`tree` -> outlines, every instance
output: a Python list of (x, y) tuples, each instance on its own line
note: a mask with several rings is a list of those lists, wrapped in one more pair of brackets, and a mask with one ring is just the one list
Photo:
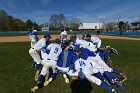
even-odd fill
[(5, 18), (8, 16), (6, 12), (4, 10), (0, 10), (0, 19)]
[(120, 21), (118, 25), (120, 31), (120, 35), (122, 35), (122, 32), (126, 30), (126, 23), (122, 21)]
[(105, 24), (106, 30), (109, 31), (113, 31), (117, 29), (117, 23), (113, 22), (108, 22), (110, 23)]
[(13, 17), (7, 14), (4, 10), (0, 10), (0, 31), (23, 31), (29, 29), (27, 28), (32, 29), (33, 26), (35, 29), (39, 29), (38, 24), (36, 22), (32, 22), (29, 18), (26, 22), (24, 22), (21, 20)]
[(5, 25), (6, 21), (8, 15), (7, 14), (4, 10), (0, 10), (0, 29), (1, 31), (5, 31), (6, 29)]
[(14, 22), (14, 28), (13, 26), (15, 32), (16, 31), (22, 31), (26, 30), (26, 22), (25, 24), (22, 20), (18, 19), (15, 19)]
[(32, 29), (33, 25), (33, 23), (29, 18), (26, 22), (26, 28), (28, 29)]
[(51, 18), (49, 19), (50, 25), (50, 29), (53, 30), (60, 30), (65, 27), (66, 21), (67, 21), (65, 16), (63, 15), (65, 14), (59, 13), (61, 14), (56, 15), (58, 14), (55, 14), (49, 17)]
[(70, 29), (76, 31), (77, 31), (81, 22), (82, 21), (78, 18), (74, 18), (69, 21), (70, 25)]

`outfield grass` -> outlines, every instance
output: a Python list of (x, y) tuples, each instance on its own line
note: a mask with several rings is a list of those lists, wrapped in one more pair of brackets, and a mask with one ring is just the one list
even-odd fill
[[(30, 43), (29, 42), (25, 42), (23, 43), (0, 43), (0, 93), (31, 93), (30, 88), (32, 88), (35, 84), (33, 77), (34, 79), (35, 70), (30, 68), (32, 60), (28, 53), (28, 51), (30, 47)], [(104, 45), (110, 45), (115, 48), (119, 51), (119, 55), (115, 55), (113, 54), (112, 53), (111, 58), (113, 61), (114, 67), (117, 68), (128, 75), (128, 81), (124, 82), (124, 84), (127, 88), (127, 90), (125, 91), (120, 91), (120, 93), (140, 93), (140, 78), (139, 80), (140, 74), (140, 41), (120, 40), (103, 40)], [(48, 87), (42, 88), (38, 91), (35, 93), (71, 93), (70, 85), (64, 83), (63, 78), (62, 76), (58, 75), (55, 81), (51, 83)], [(108, 93), (108, 92), (101, 88), (93, 84), (92, 83), (93, 89), (91, 92), (92, 93)]]

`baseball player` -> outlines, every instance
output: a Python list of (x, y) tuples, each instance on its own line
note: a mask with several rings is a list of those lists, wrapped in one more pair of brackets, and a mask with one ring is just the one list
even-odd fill
[(67, 40), (67, 33), (64, 29), (64, 31), (60, 33), (60, 38), (61, 42), (62, 42), (66, 40)]
[(74, 64), (75, 68), (74, 70), (71, 70), (67, 68), (60, 68), (60, 70), (64, 71), (62, 72), (67, 72), (68, 75), (73, 76), (79, 76), (81, 73), (81, 71), (86, 78), (87, 79), (91, 82), (97, 84), (97, 85), (102, 87), (109, 91), (114, 92), (112, 93), (116, 93), (118, 92), (106, 83), (103, 81), (102, 81), (98, 78), (92, 75), (93, 74), (98, 72), (98, 70), (93, 68), (92, 65), (92, 63), (88, 62), (85, 60), (81, 58), (80, 59), (78, 52), (76, 52), (78, 55), (78, 56), (73, 59)]
[[(105, 49), (111, 47), (109, 46), (104, 46), (106, 47), (101, 46), (101, 39), (97, 37), (91, 37), (90, 33), (89, 35), (88, 33), (86, 36), (86, 41), (91, 42), (95, 45), (97, 49), (96, 53), (103, 52)], [(105, 55), (103, 58), (106, 63), (109, 67), (112, 67), (112, 62), (109, 56)], [(118, 51), (114, 49), (114, 53), (117, 54), (118, 54)]]
[(37, 86), (36, 86), (30, 90), (34, 92), (35, 91), (39, 88), (44, 76), (48, 73), (50, 67), (53, 71), (53, 76), (51, 76), (49, 80), (44, 82), (44, 86), (46, 86), (53, 80), (54, 76), (55, 74), (56, 76), (57, 71), (56, 73), (56, 69), (58, 58), (59, 56), (62, 51), (62, 49), (60, 45), (59, 45), (61, 41), (59, 41), (61, 40), (57, 38), (56, 40), (55, 38), (55, 43), (51, 43), (50, 45), (47, 45), (49, 46), (45, 49), (50, 51), (49, 52), (49, 53), (47, 57), (45, 57), (47, 58), (42, 61), (46, 61), (42, 63), (44, 63), (43, 66), (43, 67), (40, 74), (37, 82)]
[[(111, 52), (111, 48), (110, 50), (107, 50), (99, 54), (96, 54), (92, 52), (87, 49), (83, 48), (80, 48), (77, 46), (76, 45), (74, 49), (77, 50), (78, 54), (79, 52), (79, 57), (85, 60), (87, 60), (91, 62), (93, 67), (98, 69), (101, 73), (103, 73), (112, 84), (115, 84), (117, 79), (118, 81), (119, 79), (111, 75), (109, 72), (114, 72), (118, 74), (120, 74), (120, 72), (118, 70), (108, 67), (102, 59), (101, 57), (105, 55), (110, 53)], [(117, 85), (120, 89), (125, 90), (125, 87), (118, 83), (117, 84)]]
[[(87, 33), (86, 38), (85, 40), (89, 42), (92, 42), (94, 44), (97, 49), (96, 53), (103, 52), (105, 48), (107, 48), (111, 46), (101, 47), (101, 39), (97, 37), (92, 37), (90, 36), (92, 35), (88, 34)], [(112, 62), (110, 58), (111, 57), (109, 57), (105, 55), (103, 58), (108, 65), (111, 66), (112, 64), (111, 65)], [(117, 54), (117, 51), (116, 52)]]
[(64, 77), (66, 83), (69, 83), (69, 80), (65, 72), (64, 74), (63, 71), (60, 69), (64, 69), (68, 67), (71, 67), (72, 64), (71, 63), (73, 58), (75, 54), (72, 49), (68, 49), (66, 48), (69, 44), (69, 42), (65, 42), (65, 47), (60, 56), (57, 64), (57, 68), (59, 71), (63, 73), (63, 77)]
[[(99, 49), (97, 50), (103, 50), (104, 51), (101, 47), (101, 39), (100, 39), (97, 37), (91, 37), (91, 35), (89, 34), (86, 35), (86, 40), (93, 43), (95, 45), (97, 45), (95, 46)], [(110, 58), (111, 57), (109, 57), (105, 55), (103, 56), (102, 57), (106, 63), (109, 67), (112, 67), (112, 63), (111, 65), (112, 62)], [(117, 70), (118, 69), (113, 68), (113, 72), (114, 72), (119, 75), (123, 78), (123, 81), (127, 80), (127, 78), (124, 74)], [(113, 53), (118, 54), (117, 50), (116, 50), (113, 48), (111, 48)], [(109, 46), (105, 47), (107, 48), (111, 47)], [(100, 61), (101, 61), (101, 60), (100, 59)]]
[[(83, 49), (78, 50), (78, 47), (76, 50), (76, 48), (74, 49), (78, 52), (75, 52), (78, 54), (78, 58), (80, 58), (87, 61), (86, 63), (81, 61), (79, 61), (80, 67), (81, 65), (88, 66), (92, 66), (92, 69), (95, 69), (93, 70), (95, 74), (96, 72), (97, 77), (101, 79), (103, 81), (105, 81), (103, 76), (102, 76), (100, 72), (104, 73), (105, 77), (106, 75), (107, 77), (110, 81), (112, 83), (116, 85), (117, 85), (117, 87), (123, 90), (125, 90), (125, 88), (122, 84), (118, 83), (115, 84), (115, 79), (118, 79), (114, 77), (108, 72), (108, 69), (112, 70), (111, 69), (111, 68), (106, 67), (108, 66), (104, 66), (107, 64), (103, 64), (99, 62), (97, 62), (93, 60), (92, 61), (88, 59), (88, 56), (87, 55), (95, 57), (97, 56), (98, 57), (98, 56), (86, 49), (85, 50)], [(70, 71), (66, 74), (73, 76), (73, 72), (71, 71)], [(108, 53), (110, 51), (107, 51), (107, 52), (100, 55), (100, 56), (104, 56), (103, 55)], [(102, 62), (103, 61), (99, 60), (99, 58), (98, 58), (95, 59)], [(65, 71), (67, 71), (67, 69), (62, 69)], [(87, 70), (84, 74), (89, 71)], [(87, 52), (83, 52), (86, 51), (87, 50)], [(89, 51), (89, 55), (88, 53)], [(77, 72), (76, 74), (78, 74)]]
[[(29, 30), (28, 33), (31, 43), (31, 48), (38, 42), (39, 38), (36, 36), (38, 35), (37, 30)], [(34, 68), (36, 63), (34, 60), (33, 60), (31, 68)]]
[(31, 46), (32, 48), (35, 44), (36, 43), (38, 42), (39, 38), (36, 36), (38, 35), (37, 30), (32, 30), (34, 31), (29, 30), (28, 35), (29, 33), (29, 37), (31, 41)]
[(97, 37), (91, 37), (91, 35), (89, 34), (86, 35), (86, 40), (93, 43), (97, 48), (100, 48), (101, 46), (101, 39)]
[[(96, 70), (98, 69), (93, 69), (92, 65), (93, 64), (89, 62), (85, 62), (87, 61), (80, 58), (80, 60), (78, 56), (77, 58), (76, 55), (74, 54), (73, 53), (73, 51), (71, 54), (71, 50), (67, 50), (68, 53), (69, 51), (69, 57), (68, 55), (69, 60), (67, 60), (67, 64), (68, 65), (63, 67), (64, 64), (66, 64), (64, 61), (64, 63), (60, 60), (59, 62), (58, 60), (58, 65), (57, 67), (60, 71), (65, 72), (67, 72), (68, 75), (73, 76), (77, 76), (81, 73), (79, 73), (82, 67), (82, 70), (86, 78), (93, 83), (94, 83), (108, 90), (114, 92), (112, 93), (117, 93), (115, 89), (112, 88), (104, 82), (102, 81), (98, 78), (94, 76), (91, 75), (100, 71)], [(73, 60), (75, 68), (74, 70), (69, 70), (69, 67), (67, 67), (71, 65), (70, 64)], [(60, 58), (62, 57), (61, 55)], [(74, 55), (75, 55), (74, 57), (73, 54)]]
[(39, 72), (39, 68), (42, 64), (43, 65), (41, 58), (40, 53), (41, 48), (46, 45), (49, 41), (51, 37), (49, 34), (46, 34), (45, 33), (44, 38), (40, 39), (31, 49), (30, 47), (29, 53), (36, 63), (36, 68), (37, 72), (36, 70), (35, 80), (37, 80)]
[(91, 42), (89, 42), (83, 39), (79, 38), (78, 39), (76, 35), (72, 35), (70, 38), (70, 39), (73, 43), (74, 44), (79, 44), (81, 48), (82, 47), (86, 48), (93, 52), (96, 52), (97, 50), (96, 45), (95, 45)]
[[(71, 41), (74, 43), (70, 45), (72, 46), (73, 48), (75, 44), (79, 44), (81, 48), (82, 47), (85, 48), (93, 52), (96, 52), (98, 48), (91, 42), (88, 42), (84, 40), (80, 40), (80, 39), (75, 36), (77, 35), (72, 35), (71, 37)], [(108, 69), (111, 73), (111, 70), (109, 70), (109, 67), (104, 63), (100, 62), (103, 66), (104, 64), (104, 67), (108, 68)], [(110, 47), (111, 51), (111, 52), (116, 53), (117, 53), (115, 49), (111, 48)], [(116, 70), (114, 70), (115, 74), (117, 72), (118, 75), (118, 71)], [(123, 73), (122, 75), (121, 73), (120, 75), (124, 77)], [(89, 54), (87, 53), (82, 53), (85, 54)], [(103, 53), (104, 53), (103, 51), (102, 55)], [(109, 53), (110, 53), (110, 52), (109, 51)], [(105, 57), (105, 54), (104, 55)], [(104, 56), (102, 56), (102, 57), (103, 57)]]

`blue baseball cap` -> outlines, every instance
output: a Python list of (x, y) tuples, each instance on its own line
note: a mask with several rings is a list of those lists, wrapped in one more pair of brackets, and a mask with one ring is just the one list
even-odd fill
[(49, 37), (47, 38), (53, 38), (49, 35), (51, 34), (45, 34), (44, 37), (45, 38)]
[(77, 37), (75, 33), (74, 35), (72, 35), (70, 36), (70, 40), (74, 38), (75, 40)]
[(55, 41), (56, 43), (60, 43), (62, 41), (58, 38), (56, 38)]
[(87, 34), (86, 37), (91, 37), (91, 35), (89, 34)]

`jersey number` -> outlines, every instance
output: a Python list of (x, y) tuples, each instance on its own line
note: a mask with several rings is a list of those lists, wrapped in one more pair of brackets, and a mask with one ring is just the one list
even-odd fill
[(87, 65), (83, 62), (85, 61), (79, 61), (80, 66), (83, 67), (81, 66), (85, 66)]
[(59, 49), (59, 48), (56, 47), (54, 53), (57, 53)]
[(87, 46), (90, 46), (90, 42), (89, 45)]

